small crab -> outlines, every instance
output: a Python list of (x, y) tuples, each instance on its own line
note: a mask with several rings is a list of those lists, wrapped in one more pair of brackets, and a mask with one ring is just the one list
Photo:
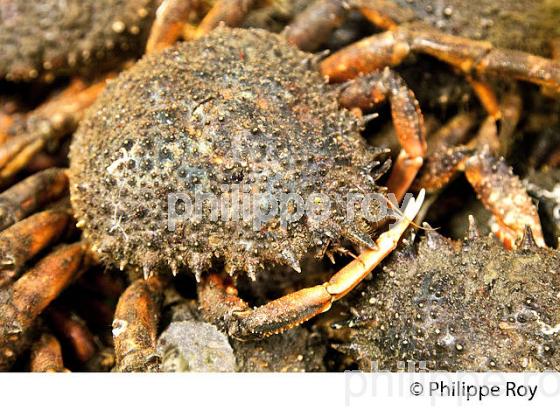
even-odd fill
[(336, 326), (350, 330), (346, 340), (337, 345), (338, 349), (354, 358), (362, 369), (388, 371), (411, 371), (426, 370), (482, 372), (487, 371), (560, 371), (560, 274), (560, 253), (556, 250), (536, 246), (529, 227), (516, 251), (505, 250), (492, 236), (480, 236), (471, 216), (468, 236), (462, 241), (449, 240), (428, 227), (425, 235), (416, 244), (411, 241), (398, 249), (374, 275), (374, 279), (356, 291), (350, 302), (352, 316)]
[[(369, 194), (383, 192), (374, 182), (386, 169), (382, 151), (367, 147), (359, 132), (362, 126), (360, 119), (339, 106), (337, 88), (330, 88), (311, 64), (310, 55), (297, 50), (280, 37), (261, 30), (232, 30), (223, 28), (215, 31), (195, 42), (182, 44), (142, 60), (109, 85), (80, 126), (71, 147), (70, 186), (72, 205), (85, 237), (102, 261), (149, 276), (155, 273), (186, 268), (195, 273), (200, 280), (201, 306), (236, 337), (263, 336), (291, 327), (329, 308), (332, 302), (347, 293), (386, 254), (395, 246), (399, 233), (408, 224), (420, 201), (411, 203), (405, 220), (375, 241), (370, 236), (371, 229), (361, 213), (350, 223), (346, 223), (344, 205), (334, 200), (354, 191)], [(311, 251), (341, 244), (343, 238), (370, 249), (346, 269), (325, 284), (299, 291), (252, 311), (239, 299), (220, 293), (229, 291), (221, 274), (202, 275), (221, 262), (227, 274), (247, 273), (252, 276), (270, 264), (287, 265), (300, 272), (298, 260)], [(283, 226), (279, 212), (262, 226), (254, 227), (254, 214), (247, 220), (234, 215), (236, 205), (230, 200), (223, 218), (215, 220), (206, 207), (199, 219), (179, 220), (171, 232), (167, 224), (170, 213), (169, 195), (175, 193), (194, 193), (197, 188), (213, 195), (235, 195), (229, 191), (221, 192), (224, 183), (246, 188), (253, 194), (266, 193), (277, 196), (290, 193), (306, 198), (317, 193), (333, 199), (328, 222), (318, 223), (308, 216)], [(412, 122), (403, 111), (401, 127), (414, 133), (418, 129), (419, 115), (409, 93), (393, 89), (392, 94), (399, 98), (396, 109), (412, 106)], [(377, 81), (388, 80), (388, 88), (396, 78), (384, 73)], [(123, 117), (138, 120), (122, 122)]]

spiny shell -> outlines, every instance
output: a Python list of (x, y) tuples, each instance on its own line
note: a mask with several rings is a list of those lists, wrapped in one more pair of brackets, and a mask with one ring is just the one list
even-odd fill
[(142, 55), (145, 40), (155, 12), (157, 0), (43, 0), (39, 1), (19, 0), (1, 0), (0, 5), (0, 77), (13, 81), (28, 80), (80, 73), (89, 74), (114, 60), (123, 61), (128, 57)]
[[(223, 261), (227, 272), (245, 271), (251, 274), (272, 262), (298, 268), (298, 261), (309, 251), (345, 237), (358, 240), (367, 234), (367, 224), (361, 211), (351, 223), (346, 220), (346, 194), (378, 192), (375, 180), (383, 163), (377, 160), (381, 151), (367, 147), (360, 134), (362, 124), (352, 113), (339, 107), (336, 95), (312, 65), (313, 56), (295, 49), (278, 36), (261, 30), (220, 29), (196, 42), (180, 44), (160, 54), (146, 57), (110, 84), (82, 122), (71, 147), (71, 196), (74, 209), (87, 238), (106, 261), (150, 273), (157, 267), (188, 267), (197, 273)], [(204, 207), (204, 214), (199, 220), (178, 221), (173, 232), (168, 229), (168, 194), (194, 194), (197, 188), (222, 198), (234, 195), (222, 193), (245, 188), (252, 194), (266, 193), (278, 200), (284, 194), (296, 194), (306, 201), (315, 193), (326, 195), (330, 201), (330, 218), (321, 223), (304, 216), (283, 227), (278, 214), (255, 229), (255, 214), (244, 220), (229, 202), (224, 209), (235, 218), (219, 218), (212, 222), (209, 207)], [(379, 209), (373, 204), (369, 211), (374, 215)]]
[(392, 254), (387, 263), (349, 304), (356, 309), (357, 315), (351, 322), (352, 335), (349, 343), (340, 348), (358, 360), (362, 368), (370, 369), (376, 366), (379, 370), (418, 369), (424, 367), (431, 370), (482, 372), (487, 371), (529, 371), (560, 370), (560, 252), (550, 249), (538, 248), (528, 239), (517, 251), (507, 251), (492, 237), (466, 239), (463, 243), (451, 241), (432, 231), (417, 246), (404, 248)]

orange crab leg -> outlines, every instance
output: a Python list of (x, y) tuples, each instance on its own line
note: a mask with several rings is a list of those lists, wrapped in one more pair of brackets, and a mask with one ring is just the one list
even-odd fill
[(349, 0), (349, 6), (360, 11), (362, 15), (379, 28), (388, 30), (394, 28), (403, 23), (415, 20), (416, 18), (415, 12), (409, 8), (404, 8), (397, 5), (394, 0)]
[(483, 81), (467, 76), (467, 79), (478, 98), (481, 104), (489, 115), (495, 120), (499, 120), (502, 115), (497, 97), (490, 85)]
[(349, 108), (369, 109), (388, 98), (391, 104), (393, 122), (398, 139), (403, 149), (399, 155), (386, 185), (399, 201), (403, 198), (423, 163), (423, 158), (426, 152), (426, 146), (424, 120), (418, 102), (413, 93), (406, 85), (399, 75), (387, 68), (385, 70), (355, 79), (344, 85), (339, 100), (342, 106)]
[(461, 112), (453, 117), (440, 128), (431, 135), (428, 141), (428, 155), (435, 151), (456, 146), (465, 143), (470, 137), (469, 133), (475, 126), (477, 118), (476, 114), (472, 112)]
[(252, 338), (260, 338), (284, 331), (330, 309), (333, 302), (339, 300), (358, 285), (382, 260), (394, 250), (401, 236), (419, 211), (424, 199), (424, 191), (421, 191), (417, 199), (413, 199), (408, 203), (401, 219), (390, 229), (379, 237), (376, 242), (377, 248), (364, 251), (355, 259), (334, 275), (329, 281), (324, 284), (300, 290), (275, 300), (252, 310), (238, 295), (234, 287), (228, 286), (218, 274), (212, 274), (203, 279), (199, 285), (199, 296), (201, 308), (208, 319), (226, 330), (231, 336), (243, 339)]
[(132, 283), (121, 296), (117, 305), (113, 325), (113, 331), (116, 360), (116, 370), (122, 372), (131, 372), (138, 371), (142, 372), (159, 370), (160, 359), (156, 352), (157, 331), (164, 281), (158, 275), (150, 277), (146, 280), (140, 279)]
[(505, 76), (534, 83), (560, 92), (560, 62), (514, 50), (494, 48), (490, 42), (472, 40), (447, 34), (413, 24), (409, 24), (396, 27), (389, 31), (369, 37), (345, 48), (330, 56), (321, 63), (321, 71), (333, 81), (341, 81), (388, 66), (399, 65), (410, 52), (418, 52), (431, 55), (459, 69), (466, 74), (476, 73), (481, 74), (485, 73)]
[(504, 96), (501, 101), (501, 107), (502, 117), (500, 123), (500, 129), (498, 137), (500, 144), (499, 153), (504, 156), (510, 152), (513, 141), (512, 137), (518, 126), (522, 111), (522, 99), (518, 92), (514, 89)]
[(468, 180), (485, 206), (492, 212), (495, 220), (491, 227), (493, 232), (497, 234), (505, 245), (510, 249), (515, 248), (518, 240), (523, 237), (526, 227), (530, 227), (536, 244), (541, 247), (545, 246), (544, 238), (537, 209), (518, 177), (513, 174), (511, 168), (501, 159), (495, 158), (485, 151), (469, 158), (465, 164), (465, 174)]
[(508, 249), (516, 248), (516, 243), (523, 235), (527, 226), (531, 228), (537, 246), (545, 246), (543, 234), (537, 209), (518, 177), (514, 175), (503, 159), (492, 156), (485, 147), (479, 154), (475, 149), (463, 146), (459, 146), (442, 151), (436, 152), (428, 158), (422, 173), (415, 185), (430, 191), (443, 188), (457, 171), (464, 171), (467, 179), (484, 205), (493, 214), (492, 230), (500, 239)]
[(410, 54), (410, 45), (408, 39), (404, 34), (397, 31), (388, 31), (367, 38), (352, 44), (333, 54), (322, 61), (320, 65), (320, 72), (332, 82), (340, 82), (355, 78), (362, 74), (368, 73), (382, 69), (386, 67), (398, 65)]
[(69, 225), (72, 218), (69, 210), (49, 210), (33, 215), (0, 232), (0, 287), (4, 286), (12, 281), (23, 271), (25, 264), (40, 252), (47, 247), (58, 241)]
[(313, 51), (326, 41), (331, 33), (342, 24), (350, 9), (357, 9), (376, 26), (383, 29), (389, 30), (404, 22), (413, 20), (416, 16), (411, 9), (398, 7), (393, 0), (315, 0), (288, 25), (283, 33), (289, 42), (302, 50)]
[(6, 131), (10, 136), (5, 143), (0, 146), (0, 183), (5, 182), (28, 164), (32, 158), (46, 146), (47, 142), (55, 140), (73, 131), (76, 127), (86, 108), (92, 104), (105, 86), (105, 80), (113, 75), (108, 76), (88, 87), (80, 81), (74, 81), (68, 88), (33, 111), (24, 116), (24, 128), (14, 126)]
[(31, 176), (13, 186), (9, 189), (0, 194), (0, 230), (7, 228), (17, 222), (39, 209), (44, 205), (59, 198), (67, 192), (68, 184), (68, 177), (63, 169), (52, 168), (38, 173)]
[(162, 50), (172, 45), (181, 37), (185, 23), (190, 15), (197, 6), (200, 0), (164, 0), (158, 8), (154, 22), (151, 28), (146, 47), (146, 54)]
[(243, 21), (250, 10), (254, 7), (256, 0), (217, 0), (217, 1), (212, 8), (204, 18), (199, 25), (196, 36), (199, 37), (210, 32), (221, 23), (225, 24), (226, 26), (233, 27), (239, 26)]
[[(465, 171), (467, 159), (476, 154), (477, 149), (488, 149), (495, 155), (499, 149), (499, 144), (495, 122), (492, 117), (488, 117), (483, 123), (474, 139), (466, 144), (465, 138), (472, 124), (461, 124), (463, 114), (460, 114), (436, 132), (434, 137), (430, 141), (430, 149), (425, 161), (424, 166), (414, 184), (415, 189), (423, 188), (429, 191), (434, 191), (442, 188), (447, 185), (456, 172)], [(459, 134), (459, 139), (455, 133)], [(474, 121), (474, 117), (470, 118)]]
[(20, 353), (25, 349), (28, 344), (29, 333), (39, 315), (83, 270), (89, 264), (86, 252), (86, 247), (82, 242), (69, 245), (62, 246), (41, 260), (10, 287), (0, 290), (3, 303), (0, 306), (0, 370), (8, 370), (13, 364)]
[(61, 346), (58, 340), (52, 334), (44, 333), (33, 345), (31, 350), (30, 367), (31, 372), (62, 372), (66, 371), (63, 361)]
[(454, 175), (459, 171), (464, 170), (466, 160), (475, 153), (475, 149), (462, 145), (456, 147), (446, 148), (436, 151), (427, 156), (423, 167), (417, 179), (414, 183), (414, 189), (418, 189), (422, 188), (427, 190), (429, 193), (440, 189), (447, 185)]

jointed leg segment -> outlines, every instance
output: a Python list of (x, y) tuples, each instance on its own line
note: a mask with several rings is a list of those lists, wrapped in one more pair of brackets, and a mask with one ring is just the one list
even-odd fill
[(133, 282), (120, 297), (115, 313), (115, 318), (113, 324), (113, 332), (116, 360), (116, 370), (123, 372), (138, 372), (155, 371), (159, 369), (160, 359), (156, 352), (157, 330), (164, 283), (164, 279), (156, 275), (146, 280), (142, 279)]
[(453, 36), (413, 23), (399, 26), (389, 31), (366, 38), (343, 49), (324, 60), (321, 65), (321, 71), (333, 81), (342, 81), (353, 77), (389, 66), (399, 65), (412, 51), (430, 55), (448, 63), (468, 75), (482, 74), (504, 75), (508, 77), (534, 83), (560, 92), (560, 62), (514, 50), (494, 48), (490, 43)]
[(510, 168), (502, 158), (494, 156), (484, 149), (480, 152), (462, 145), (442, 151), (436, 152), (428, 157), (423, 171), (415, 185), (428, 190), (442, 189), (457, 171), (462, 171), (484, 205), (493, 215), (491, 226), (492, 231), (497, 235), (507, 248), (515, 248), (519, 239), (523, 237), (526, 226), (531, 228), (537, 246), (545, 246), (543, 234), (537, 209), (518, 177), (513, 174)]
[(53, 244), (59, 239), (69, 226), (72, 219), (71, 214), (69, 210), (48, 210), (33, 215), (0, 232), (0, 287), (4, 286), (14, 280), (23, 270), (27, 262), (48, 246)]
[(230, 27), (235, 27), (241, 24), (250, 10), (255, 4), (257, 0), (218, 0), (204, 18), (199, 26), (197, 35), (201, 36), (208, 33), (222, 23)]
[(89, 260), (86, 253), (86, 246), (81, 243), (62, 246), (41, 260), (10, 287), (0, 290), (0, 347), (0, 370), (7, 370), (12, 366), (20, 352), (25, 349), (28, 343), (29, 333), (33, 327), (35, 320), (54, 299), (88, 266)]
[(57, 339), (52, 334), (44, 333), (33, 345), (31, 351), (30, 370), (33, 372), (62, 372), (66, 371), (63, 361), (61, 345)]
[(406, 85), (400, 76), (386, 67), (385, 70), (357, 78), (345, 84), (339, 98), (341, 105), (348, 108), (370, 109), (381, 102), (388, 98), (390, 102), (393, 122), (399, 142), (403, 149), (399, 155), (391, 173), (387, 186), (390, 192), (394, 193), (397, 199), (401, 200), (414, 179), (423, 162), (423, 158), (426, 152), (426, 143), (424, 121), (418, 102), (413, 93)]
[(146, 54), (162, 50), (175, 43), (181, 37), (184, 26), (191, 12), (195, 9), (198, 2), (197, 0), (163, 0), (157, 10), (156, 17), (152, 25), (149, 37), (147, 42), (146, 49)]
[(68, 179), (65, 170), (53, 168), (38, 173), (31, 176), (13, 186), (4, 192), (0, 194), (0, 230), (4, 229), (10, 226), (36, 211), (46, 204), (61, 197), (67, 191), (68, 185)]
[(105, 81), (109, 76), (89, 86), (80, 81), (75, 81), (65, 90), (19, 120), (14, 122), (7, 130), (7, 140), (0, 147), (0, 184), (3, 184), (27, 165), (36, 154), (43, 150), (48, 143), (59, 139), (75, 130), (86, 108), (92, 104), (105, 86)]
[(258, 338), (281, 332), (306, 321), (316, 315), (329, 310), (333, 302), (340, 299), (354, 288), (389, 254), (394, 250), (401, 236), (419, 211), (424, 199), (424, 194), (422, 190), (417, 199), (412, 199), (407, 205), (402, 218), (388, 231), (382, 234), (376, 241), (377, 248), (364, 251), (354, 260), (347, 265), (324, 284), (301, 290), (280, 298), (255, 309), (251, 309), (244, 301), (237, 296), (237, 292), (234, 287), (228, 285), (220, 275), (212, 274), (202, 280), (199, 285), (199, 298), (202, 310), (207, 318), (221, 327), (234, 337), (243, 339)]
[(283, 34), (289, 42), (298, 48), (305, 51), (314, 51), (323, 43), (327, 40), (332, 31), (341, 25), (347, 13), (347, 9), (340, 0), (318, 0), (313, 3), (313, 6), (309, 7), (296, 17), (293, 23), (289, 25), (284, 29)]

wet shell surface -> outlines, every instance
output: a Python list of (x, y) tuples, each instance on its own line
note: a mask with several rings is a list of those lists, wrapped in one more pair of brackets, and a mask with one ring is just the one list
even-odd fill
[(19, 0), (1, 0), (0, 5), (0, 77), (12, 81), (28, 81), (38, 79), (52, 79), (56, 76), (76, 74), (89, 74), (104, 65), (142, 54), (148, 31), (155, 13), (156, 0), (43, 0), (39, 1)]
[[(347, 217), (346, 200), (348, 194), (367, 194), (381, 191), (374, 181), (386, 167), (383, 150), (368, 147), (360, 134), (363, 124), (350, 112), (339, 107), (336, 92), (326, 84), (313, 65), (313, 56), (295, 49), (278, 36), (264, 30), (217, 29), (199, 41), (179, 44), (159, 54), (146, 57), (110, 84), (81, 123), (71, 147), (71, 199), (77, 217), (86, 237), (104, 261), (149, 274), (162, 269), (175, 270), (186, 267), (198, 274), (220, 262), (228, 273), (246, 272), (251, 275), (271, 264), (288, 265), (299, 271), (299, 260), (309, 252), (348, 239), (362, 245), (368, 242), (370, 229), (361, 209), (350, 222)], [(203, 201), (196, 212), (196, 192), (213, 195), (220, 200), (221, 210), (212, 216), (213, 208)], [(187, 195), (194, 218), (175, 218), (173, 230), (168, 225), (171, 211), (185, 215), (189, 208), (186, 200), (168, 203), (170, 196)], [(302, 205), (286, 199), (286, 195), (294, 195), (317, 206), (312, 212), (303, 212)], [(251, 211), (240, 215), (241, 199), (248, 196)], [(380, 208), (373, 202), (367, 215), (376, 215)], [(324, 216), (328, 208), (328, 219), (309, 216)], [(280, 209), (272, 210), (274, 200)], [(260, 212), (271, 216), (262, 219)]]
[(524, 246), (514, 251), (505, 250), (494, 238), (488, 237), (468, 239), (462, 242), (453, 242), (432, 231), (416, 245), (404, 247), (392, 254), (382, 270), (347, 303), (355, 308), (356, 317), (349, 322), (351, 329), (350, 343), (339, 347), (358, 361), (363, 369), (398, 370), (428, 369), (432, 370), (481, 372), (490, 371), (529, 371), (560, 370), (560, 253), (555, 250), (535, 247), (534, 242), (526, 240)]
[(507, 48), (525, 51), (545, 56), (550, 56), (549, 41), (560, 35), (560, 27), (558, 23), (560, 16), (560, 3), (554, 0), (472, 0), (468, 1), (460, 0), (389, 0), (403, 7), (410, 8), (414, 14), (422, 20), (448, 33), (478, 40), (486, 40), (501, 48)]

